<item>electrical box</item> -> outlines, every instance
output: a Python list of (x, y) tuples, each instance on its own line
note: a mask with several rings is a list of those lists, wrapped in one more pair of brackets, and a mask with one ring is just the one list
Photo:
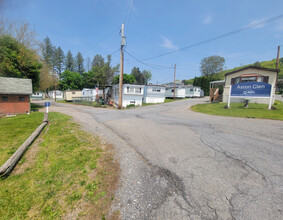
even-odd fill
[(125, 46), (126, 44), (126, 38), (127, 37), (123, 36), (121, 38), (121, 46)]

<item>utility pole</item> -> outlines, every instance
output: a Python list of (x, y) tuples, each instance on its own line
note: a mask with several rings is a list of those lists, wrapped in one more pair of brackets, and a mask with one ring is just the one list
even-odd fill
[(276, 64), (276, 68), (277, 70), (279, 66), (279, 62), (280, 50), (280, 46), (278, 46), (277, 57)]
[[(280, 50), (280, 46), (278, 46), (277, 56), (276, 63), (276, 69), (278, 70), (279, 68), (279, 62)], [(278, 76), (278, 72), (277, 73), (277, 74), (275, 86), (275, 92), (277, 90)]]
[(56, 74), (54, 70), (53, 69), (54, 79), (54, 83), (55, 97), (55, 103), (56, 101)]
[(174, 66), (174, 101), (175, 99), (175, 84), (176, 70), (176, 63)]
[(124, 61), (124, 57), (123, 46), (124, 48), (126, 41), (125, 43), (124, 28), (124, 23), (122, 23), (121, 34), (121, 45), (120, 62), (120, 70), (119, 87), (119, 98), (118, 109), (121, 109), (122, 105), (123, 84), (123, 69)]

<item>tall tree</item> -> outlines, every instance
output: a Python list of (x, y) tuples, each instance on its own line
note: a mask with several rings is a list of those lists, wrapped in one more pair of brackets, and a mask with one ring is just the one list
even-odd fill
[(113, 79), (114, 74), (117, 72), (119, 68), (118, 65), (113, 67), (111, 65), (111, 55), (108, 55), (107, 57), (107, 61), (105, 62), (103, 56), (97, 55), (97, 57), (102, 57), (103, 59), (99, 60), (102, 62), (98, 62), (97, 65), (94, 66), (93, 70), (95, 74), (95, 80), (96, 80), (98, 84), (100, 89), (103, 89), (103, 95), (105, 95), (105, 91), (106, 85), (111, 83)]
[(75, 62), (72, 54), (70, 50), (67, 52), (67, 53), (65, 61), (65, 70), (74, 71), (75, 69)]
[(137, 67), (133, 67), (132, 72), (131, 70), (131, 75), (132, 75), (134, 76), (136, 80), (135, 79), (135, 84), (142, 85), (144, 85), (145, 82), (144, 77), (139, 68)]
[(92, 68), (96, 67), (97, 66), (103, 67), (104, 65), (104, 58), (100, 55), (98, 54), (94, 56), (92, 63)]
[(84, 72), (82, 76), (83, 78), (83, 87), (86, 88), (94, 88), (97, 84), (97, 83), (94, 71), (92, 69), (91, 71), (85, 72)]
[[(134, 84), (135, 80), (134, 76), (133, 75), (129, 75), (125, 73), (123, 75), (123, 84)], [(119, 82), (120, 75), (116, 75), (113, 79), (112, 85), (113, 84), (118, 84)]]
[[(24, 21), (14, 21), (9, 19), (2, 16), (0, 18), (0, 36), (7, 35), (11, 36), (19, 42), (25, 45), (27, 48), (32, 49), (36, 49), (36, 47), (38, 43), (36, 39), (36, 31), (32, 30), (29, 23)], [(0, 0), (0, 4), (1, 2), (1, 0)]]
[(201, 61), (200, 69), (202, 74), (203, 75), (211, 78), (215, 74), (220, 72), (223, 71), (224, 63), (225, 65), (225, 60), (223, 57), (217, 56), (211, 56), (209, 57), (203, 58)]
[(84, 66), (84, 60), (82, 55), (79, 51), (76, 56), (76, 58), (75, 62), (76, 68), (75, 67), (76, 72), (80, 73), (81, 74), (85, 71)]
[(40, 69), (42, 66), (38, 59), (38, 57), (35, 51), (28, 48), (23, 44), (18, 41), (12, 37), (7, 35), (0, 36), (0, 76), (9, 77), (23, 78), (27, 78), (32, 79), (33, 89), (36, 90), (39, 85), (39, 79)]
[(42, 57), (46, 64), (50, 66), (53, 69), (55, 65), (54, 64), (54, 58), (53, 60), (54, 53), (54, 49), (55, 49), (51, 42), (50, 38), (47, 36), (43, 41), (40, 46), (41, 46)]
[(143, 70), (142, 73), (144, 80), (144, 84), (147, 85), (148, 85), (148, 84), (152, 77), (151, 71), (147, 70)]
[(76, 72), (72, 72), (67, 70), (62, 73), (62, 78), (60, 82), (60, 88), (63, 90), (69, 90), (67, 89), (76, 90), (81, 90), (83, 87), (83, 80), (82, 76), (78, 73)]
[(40, 71), (39, 89), (41, 91), (45, 91), (51, 87), (53, 85), (54, 81), (54, 76), (51, 75), (52, 71), (50, 67), (51, 66), (48, 66), (43, 60), (42, 62), (42, 67)]
[(91, 58), (87, 57), (86, 62), (86, 69), (88, 73), (90, 70), (90, 66), (91, 64), (90, 59)]
[(53, 61), (55, 66), (54, 68), (57, 73), (59, 77), (59, 79), (61, 79), (61, 75), (63, 71), (64, 67), (65, 56), (63, 51), (60, 46), (56, 49), (55, 49), (53, 57)]

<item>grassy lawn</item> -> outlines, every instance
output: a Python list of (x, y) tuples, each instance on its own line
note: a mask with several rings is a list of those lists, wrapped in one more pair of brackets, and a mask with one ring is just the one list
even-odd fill
[(194, 111), (199, 112), (207, 114), (216, 115), (235, 117), (253, 118), (272, 119), (279, 120), (283, 120), (283, 103), (278, 101), (276, 101), (274, 107), (277, 109), (273, 110), (268, 110), (268, 105), (262, 104), (250, 103), (248, 107), (249, 108), (244, 108), (244, 103), (231, 103), (231, 107), (230, 109), (226, 108), (223, 107), (227, 105), (226, 103), (218, 103), (200, 104), (190, 107)]
[(43, 113), (36, 112), (29, 115), (24, 114), (14, 117), (4, 118), (0, 119), (0, 137), (1, 135), (0, 142), (0, 166), (2, 166), (5, 162), (24, 142), (42, 122), (43, 120)]
[(39, 109), (44, 108), (43, 106), (32, 103), (31, 104), (31, 111), (39, 111)]
[[(37, 140), (32, 144), (11, 175), (5, 179), (0, 179), (0, 213), (1, 219), (22, 219), (26, 218), (47, 219), (75, 218), (100, 219), (104, 219), (113, 197), (113, 191), (117, 182), (119, 167), (112, 159), (111, 146), (103, 145), (99, 138), (80, 130), (78, 125), (73, 122), (69, 116), (57, 113), (49, 113), (49, 123)], [(2, 138), (0, 143), (1, 149), (0, 157), (2, 165), (15, 149), (21, 145), (24, 141), (42, 121), (43, 117), (43, 113), (37, 112), (30, 115), (22, 115), (11, 118), (4, 118), (0, 119), (0, 132)]]

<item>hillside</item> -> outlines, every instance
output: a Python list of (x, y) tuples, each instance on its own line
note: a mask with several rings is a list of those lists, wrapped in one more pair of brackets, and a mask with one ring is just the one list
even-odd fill
[[(215, 75), (215, 78), (222, 79), (224, 79), (226, 73), (229, 72), (242, 68), (248, 66), (253, 65), (257, 65), (262, 67), (267, 68), (275, 69), (276, 65), (276, 59), (272, 59), (274, 60), (266, 61), (259, 62), (252, 64), (246, 65), (239, 67), (234, 68), (232, 69), (226, 70)], [(279, 75), (279, 79), (283, 79), (283, 62), (279, 62), (279, 68), (280, 70)]]

